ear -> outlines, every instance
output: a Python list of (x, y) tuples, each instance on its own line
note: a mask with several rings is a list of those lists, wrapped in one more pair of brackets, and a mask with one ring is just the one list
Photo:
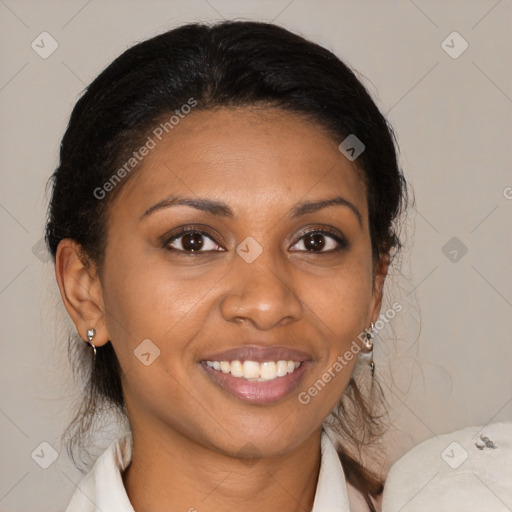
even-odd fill
[(103, 296), (100, 280), (95, 267), (83, 253), (80, 245), (70, 238), (61, 240), (57, 248), (55, 269), (56, 277), (64, 305), (82, 339), (87, 340), (87, 330), (91, 327), (97, 331), (93, 342), (95, 346), (101, 346), (110, 341), (105, 320)]
[(379, 316), (382, 305), (384, 284), (388, 271), (390, 260), (389, 252), (381, 254), (374, 267), (373, 287), (370, 312), (371, 316), (371, 321), (376, 322)]

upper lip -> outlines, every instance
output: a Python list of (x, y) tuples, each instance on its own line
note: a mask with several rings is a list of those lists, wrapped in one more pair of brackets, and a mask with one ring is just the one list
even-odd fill
[(201, 360), (206, 361), (233, 361), (237, 360), (242, 361), (248, 360), (261, 363), (268, 361), (277, 361), (281, 360), (299, 362), (310, 360), (311, 358), (307, 353), (282, 346), (277, 346), (261, 347), (254, 345), (250, 345), (210, 354)]

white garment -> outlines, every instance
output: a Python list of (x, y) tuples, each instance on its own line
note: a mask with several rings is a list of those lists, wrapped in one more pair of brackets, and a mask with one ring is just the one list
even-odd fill
[[(132, 437), (130, 433), (113, 442), (109, 447), (98, 459), (92, 469), (84, 478), (76, 489), (65, 512), (134, 512), (123, 484), (121, 473), (128, 465), (131, 459), (132, 445)], [(354, 504), (362, 503), (362, 497), (353, 487), (345, 483), (345, 477), (341, 463), (335, 447), (327, 434), (322, 431), (321, 442), (321, 459), (319, 475), (312, 512), (363, 512), (368, 510), (365, 504), (360, 508)]]
[[(473, 510), (480, 512), (504, 512), (512, 510), (512, 423), (497, 423), (483, 427), (472, 427), (436, 437), (423, 442), (408, 452), (392, 466), (385, 484), (382, 502), (383, 512), (462, 512)], [(131, 460), (132, 439), (130, 433), (113, 443), (99, 458), (91, 471), (80, 483), (74, 494), (66, 512), (134, 512), (123, 485), (121, 474)], [(324, 431), (321, 438), (321, 464), (313, 508), (312, 512), (366, 512), (368, 509), (360, 493), (347, 483), (336, 449)], [(492, 443), (495, 448), (485, 445), (485, 440)]]
[(426, 440), (408, 452), (392, 466), (385, 483), (382, 504), (382, 512), (465, 512), (469, 511), (488, 512), (510, 512), (512, 508), (512, 423), (496, 423), (482, 427), (470, 427)]

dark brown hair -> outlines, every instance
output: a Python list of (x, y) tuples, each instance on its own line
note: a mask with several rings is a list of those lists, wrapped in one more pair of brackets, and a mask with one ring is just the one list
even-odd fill
[[(402, 249), (396, 230), (396, 222), (408, 200), (406, 183), (397, 163), (396, 141), (391, 128), (356, 75), (341, 60), (328, 50), (280, 27), (268, 23), (227, 21), (211, 25), (191, 24), (176, 28), (131, 47), (111, 63), (88, 87), (73, 109), (60, 149), (60, 163), (50, 179), (53, 186), (46, 228), (46, 241), (54, 260), (59, 242), (65, 238), (74, 239), (82, 247), (84, 255), (101, 272), (105, 246), (107, 209), (131, 175), (126, 176), (103, 198), (98, 198), (98, 191), (145, 141), (153, 128), (194, 98), (196, 110), (230, 106), (242, 107), (259, 105), (281, 109), (303, 115), (329, 132), (339, 144), (351, 134), (364, 143), (365, 148), (355, 162), (366, 183), (373, 264), (386, 254), (393, 258)], [(82, 360), (84, 343), (78, 344), (72, 337), (71, 345), (78, 371), (85, 369), (85, 398), (72, 426), (75, 433), (72, 443), (79, 443), (82, 436), (89, 431), (99, 411), (110, 407), (124, 414), (124, 403), (120, 375), (121, 370), (111, 343), (98, 348), (95, 365), (91, 370)], [(370, 396), (365, 399), (352, 378), (335, 416), (334, 427), (346, 435), (346, 442), (359, 449), (379, 437), (380, 414), (374, 413), (374, 405), (380, 401), (378, 385), (371, 379)], [(340, 455), (349, 480), (365, 495), (373, 510), (369, 497), (382, 491), (381, 482), (353, 455), (341, 449)], [(358, 434), (360, 421), (365, 427), (364, 440)]]

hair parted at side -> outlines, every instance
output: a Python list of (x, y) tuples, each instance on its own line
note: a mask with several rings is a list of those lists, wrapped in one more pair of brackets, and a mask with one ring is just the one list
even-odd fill
[[(45, 235), (54, 262), (59, 242), (68, 237), (80, 244), (84, 256), (101, 274), (106, 244), (106, 222), (109, 208), (135, 170), (124, 178), (101, 200), (96, 193), (145, 141), (152, 130), (193, 98), (198, 110), (226, 107), (262, 106), (280, 109), (302, 115), (330, 133), (339, 144), (352, 133), (365, 144), (365, 149), (355, 162), (366, 184), (373, 263), (389, 253), (391, 262), (403, 247), (397, 233), (398, 221), (407, 204), (407, 186), (397, 162), (397, 149), (393, 131), (356, 75), (337, 57), (326, 49), (278, 26), (259, 22), (226, 21), (214, 24), (190, 24), (181, 26), (135, 45), (114, 60), (86, 89), (74, 108), (61, 144), (59, 165), (51, 177), (52, 190)], [(100, 412), (111, 406), (124, 415), (124, 403), (120, 375), (121, 370), (111, 343), (98, 348), (95, 366), (89, 372), (82, 341), (71, 335), (70, 348), (76, 371), (85, 369), (85, 395), (82, 405), (70, 427), (73, 441), (78, 446)], [(357, 450), (375, 441), (381, 434), (380, 415), (373, 411), (383, 396), (377, 383), (370, 384), (370, 397), (365, 397), (352, 378), (335, 417), (336, 427)], [(342, 450), (340, 455), (349, 480), (362, 491), (373, 511), (369, 496), (382, 492), (381, 482), (354, 457)], [(364, 425), (364, 438), (359, 434)]]

